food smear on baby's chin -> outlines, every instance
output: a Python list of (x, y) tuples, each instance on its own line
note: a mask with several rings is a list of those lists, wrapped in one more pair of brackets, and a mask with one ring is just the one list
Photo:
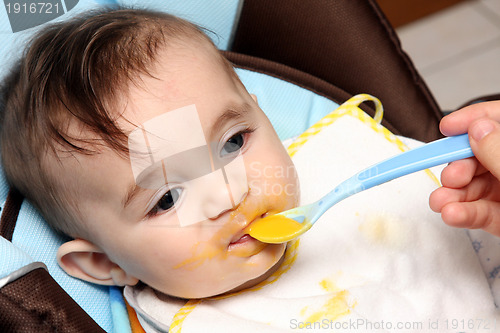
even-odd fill
[(322, 289), (330, 295), (328, 299), (320, 307), (316, 306), (307, 306), (301, 309), (300, 315), (305, 318), (304, 322), (311, 323), (319, 322), (323, 320), (335, 321), (350, 314), (352, 309), (356, 306), (356, 302), (352, 298), (348, 290), (343, 290), (337, 287), (333, 281), (329, 279), (325, 279), (319, 282)]
[(185, 268), (183, 269), (193, 270), (197, 268), (203, 264), (206, 260), (210, 260), (218, 256), (224, 255), (222, 251), (208, 242), (199, 242), (194, 244), (191, 250), (193, 256), (189, 258), (174, 266), (173, 269)]
[(247, 229), (250, 235), (264, 242), (276, 243), (289, 241), (296, 236), (302, 233), (301, 230), (308, 227), (306, 224), (297, 222), (296, 220), (288, 218), (282, 215), (273, 215), (264, 218), (253, 223)]
[[(224, 240), (229, 240), (243, 230), (248, 223), (248, 219), (251, 219), (254, 215), (242, 213), (242, 209), (239, 208), (230, 214), (229, 221), (216, 232), (209, 240), (196, 243), (191, 250), (192, 256), (173, 267), (176, 268), (184, 268), (190, 270), (194, 270), (207, 261), (215, 258), (225, 260), (228, 256), (245, 257), (249, 257), (259, 253), (266, 248), (269, 244), (263, 243), (246, 234), (242, 234), (240, 238), (227, 245)], [(211, 226), (205, 226), (208, 228)]]

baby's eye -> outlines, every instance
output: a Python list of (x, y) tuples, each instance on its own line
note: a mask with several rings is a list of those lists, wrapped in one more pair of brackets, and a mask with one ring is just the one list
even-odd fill
[(229, 154), (239, 151), (243, 146), (245, 141), (244, 138), (245, 133), (241, 132), (240, 132), (231, 137), (224, 145), (221, 150), (220, 155), (222, 157)]
[(149, 218), (163, 213), (171, 209), (175, 204), (179, 198), (181, 193), (182, 193), (182, 188), (179, 187), (173, 188), (164, 194), (148, 214)]

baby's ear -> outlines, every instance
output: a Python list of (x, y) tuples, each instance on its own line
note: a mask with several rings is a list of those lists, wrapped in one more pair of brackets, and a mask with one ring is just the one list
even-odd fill
[(135, 285), (139, 280), (129, 275), (120, 267), (109, 259), (106, 254), (91, 242), (81, 239), (76, 239), (62, 244), (59, 248), (57, 254), (57, 260), (61, 268), (68, 274), (74, 277), (97, 284), (106, 285), (115, 285), (120, 286)]
[(250, 94), (253, 100), (258, 104), (258, 99), (256, 95), (254, 94)]

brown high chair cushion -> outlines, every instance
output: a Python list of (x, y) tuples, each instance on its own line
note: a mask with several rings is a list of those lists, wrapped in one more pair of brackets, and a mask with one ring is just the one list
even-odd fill
[(231, 51), (269, 60), (300, 70), (325, 81), (353, 95), (360, 93), (369, 93), (379, 98), (383, 102), (387, 122), (393, 125), (396, 133), (424, 141), (434, 140), (441, 136), (437, 127), (442, 114), (432, 95), (410, 60), (401, 48), (399, 39), (374, 0), (272, 0), (245, 0), (243, 6), (241, 16)]

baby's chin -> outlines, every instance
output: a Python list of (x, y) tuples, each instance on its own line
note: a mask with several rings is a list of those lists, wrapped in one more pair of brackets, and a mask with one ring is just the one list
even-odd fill
[[(182, 292), (178, 294), (170, 292), (162, 292), (161, 290), (154, 288), (157, 295), (162, 295), (186, 300), (191, 299), (201, 299), (220, 296), (223, 295), (228, 295), (251, 288), (266, 280), (278, 270), (284, 261), (285, 255), (286, 244), (280, 244), (278, 260), (273, 262), (272, 266), (264, 272), (264, 273), (241, 284), (236, 287), (229, 289), (226, 291), (211, 292), (207, 289), (199, 289), (196, 291), (191, 290), (188, 292)], [(273, 245), (278, 249), (278, 244), (274, 244)]]
[(279, 258), (272, 266), (261, 275), (255, 278), (249, 280), (234, 288), (222, 293), (222, 295), (225, 295), (241, 291), (255, 286), (267, 279), (277, 271), (284, 261), (285, 255), (286, 244), (282, 244), (281, 251)]

